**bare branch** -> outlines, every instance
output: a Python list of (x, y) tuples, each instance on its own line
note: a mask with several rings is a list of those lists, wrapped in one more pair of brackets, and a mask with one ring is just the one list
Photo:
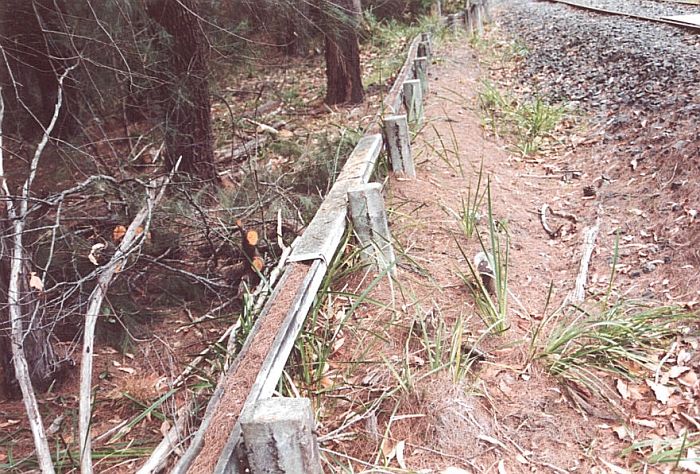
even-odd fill
[[(90, 474), (94, 471), (92, 466), (90, 429), (91, 425), (92, 391), (92, 372), (96, 324), (102, 304), (110, 284), (116, 273), (120, 271), (129, 255), (137, 249), (148, 231), (152, 211), (164, 194), (167, 185), (173, 174), (161, 180), (160, 191), (154, 185), (148, 189), (147, 202), (133, 219), (121, 241), (120, 245), (110, 260), (103, 268), (98, 278), (97, 283), (89, 298), (84, 334), (84, 341), (81, 362), (80, 393), (79, 406), (79, 420), (81, 473)], [(178, 168), (176, 164), (172, 172)]]
[[(11, 220), (14, 233), (13, 240), (10, 276), (8, 287), (8, 308), (11, 326), (11, 343), (16, 377), (20, 388), (35, 445), (38, 462), (43, 473), (53, 474), (54, 470), (45, 430), (32, 384), (28, 365), (23, 346), (24, 338), (23, 318), (21, 303), (21, 291), (22, 265), (24, 261), (24, 253), (22, 239), (26, 222), (24, 218), (17, 218), (15, 206), (12, 200), (8, 198), (7, 203), (8, 215)], [(2, 193), (9, 197), (9, 191), (4, 174), (4, 157), (2, 145), (2, 130), (1, 126), (4, 116), (4, 102), (0, 88), (0, 174), (2, 178)], [(28, 196), (28, 189), (24, 195)]]

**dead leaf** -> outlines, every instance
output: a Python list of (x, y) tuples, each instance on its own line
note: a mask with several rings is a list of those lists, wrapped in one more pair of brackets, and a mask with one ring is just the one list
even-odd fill
[(622, 380), (618, 379), (616, 383), (616, 386), (617, 390), (624, 400), (628, 400), (629, 399), (629, 395), (628, 384)]
[(501, 442), (497, 439), (483, 434), (479, 434), (481, 435), (478, 435), (478, 439), (486, 442), (490, 444), (498, 446), (504, 449), (507, 447)]
[(101, 243), (98, 243), (93, 245), (90, 252), (88, 256), (88, 260), (96, 266), (100, 266), (96, 256), (99, 252), (99, 251), (105, 247), (105, 244)]
[(631, 474), (630, 472), (625, 469), (611, 463), (602, 459), (599, 460), (609, 469), (614, 473), (617, 474)]
[(133, 375), (136, 373), (136, 369), (130, 367), (122, 366), (121, 367), (117, 367), (117, 370)]
[(164, 420), (160, 427), (160, 433), (164, 436), (162, 437), (166, 437), (171, 428), (171, 424), (167, 419), (165, 420)]
[(626, 426), (622, 425), (616, 427), (612, 427), (612, 431), (617, 435), (619, 439), (624, 441), (625, 439), (633, 440), (633, 433), (630, 432)]
[(332, 349), (332, 353), (334, 353), (338, 351), (344, 344), (345, 342), (345, 338), (343, 337), (340, 338), (334, 341)]
[(673, 366), (668, 372), (667, 376), (672, 379), (677, 378), (681, 375), (691, 369), (689, 367), (681, 366)]
[(686, 458), (683, 460), (679, 461), (678, 466), (685, 470), (693, 473), (700, 474), (700, 465), (696, 461), (699, 457), (700, 453), (696, 452), (694, 448), (688, 448)]
[(386, 461), (390, 461), (394, 458), (396, 453), (395, 448), (392, 444), (390, 439), (385, 437), (381, 444), (381, 450), (384, 457)]
[(657, 422), (653, 420), (641, 419), (632, 418), (634, 419), (630, 420), (637, 425), (649, 428), (657, 428)]
[(403, 440), (398, 442), (395, 449), (396, 453), (396, 457), (397, 463), (398, 463), (400, 468), (405, 470), (407, 469), (404, 457), (405, 441)]
[(464, 469), (456, 467), (451, 466), (447, 468), (441, 471), (440, 470), (440, 474), (471, 474), (470, 472)]
[(123, 238), (126, 233), (127, 229), (124, 225), (118, 225), (113, 229), (112, 238), (113, 242), (117, 243)]
[(668, 403), (670, 397), (674, 390), (672, 387), (668, 387), (664, 385), (656, 383), (648, 379), (646, 382), (651, 389), (654, 393), (657, 400), (665, 405)]
[(8, 419), (6, 422), (0, 423), (0, 428), (6, 428), (6, 427), (15, 425), (20, 423), (20, 420)]
[(31, 272), (30, 275), (29, 286), (40, 291), (43, 291), (44, 287), (42, 280), (37, 276), (36, 272)]
[(679, 382), (684, 385), (690, 387), (691, 387), (695, 386), (698, 382), (698, 375), (693, 371), (688, 371), (682, 376), (678, 378)]
[(499, 474), (507, 474), (507, 472), (505, 468), (504, 462), (503, 460), (499, 460), (498, 466), (498, 470)]

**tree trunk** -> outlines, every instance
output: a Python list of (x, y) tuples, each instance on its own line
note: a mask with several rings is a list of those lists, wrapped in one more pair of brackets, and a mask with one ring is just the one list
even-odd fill
[(197, 176), (206, 180), (216, 179), (213, 149), (214, 142), (211, 126), (210, 103), (208, 79), (208, 44), (198, 17), (196, 5), (193, 0), (152, 0), (147, 3), (147, 13), (156, 22), (172, 37), (171, 56), (171, 75), (167, 79), (169, 93), (165, 124), (167, 160), (171, 169), (181, 156), (180, 170)]
[(326, 103), (331, 104), (362, 102), (364, 94), (361, 79), (361, 73), (359, 53), (359, 44), (357, 31), (359, 20), (360, 11), (358, 11), (359, 2), (355, 0), (332, 0), (324, 13), (326, 19), (325, 26), (325, 50), (327, 85)]

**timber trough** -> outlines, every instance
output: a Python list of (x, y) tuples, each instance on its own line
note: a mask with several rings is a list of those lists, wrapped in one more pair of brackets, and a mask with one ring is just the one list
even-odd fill
[[(303, 234), (293, 243), (286, 270), (264, 306), (243, 346), (231, 366), (221, 377), (206, 409), (204, 417), (197, 431), (178, 445), (171, 432), (137, 474), (150, 474), (162, 468), (169, 454), (189, 440), (189, 444), (171, 472), (177, 474), (239, 473), (248, 467), (253, 473), (268, 472), (270, 459), (290, 459), (281, 472), (296, 472), (302, 464), (306, 472), (322, 472), (307, 463), (318, 463), (318, 447), (315, 440), (310, 405), (271, 398), (293, 346), (325, 276), (330, 262), (339, 247), (346, 230), (349, 190), (353, 201), (353, 226), (366, 249), (374, 248), (373, 256), (380, 271), (391, 279), (395, 269), (395, 260), (379, 185), (370, 183), (379, 154), (386, 148), (394, 171), (415, 178), (415, 169), (411, 158), (409, 125), (422, 123), (423, 99), (428, 92), (428, 69), (432, 55), (431, 37), (424, 32), (410, 43), (404, 63), (383, 103), (383, 109), (357, 144), (325, 199)], [(470, 16), (478, 18), (477, 30), (481, 30), (482, 12), (487, 0), (468, 2), (467, 11), (454, 17), (463, 25)], [(283, 407), (298, 406), (300, 411), (290, 416)], [(247, 435), (249, 446), (247, 454), (243, 442)], [(274, 434), (265, 441), (265, 432)], [(258, 426), (262, 421), (268, 424), (267, 428)], [(376, 242), (366, 236), (378, 236)], [(260, 449), (270, 450), (261, 454)]]
[[(193, 473), (236, 473), (242, 471), (244, 454), (241, 444), (243, 430), (239, 421), (264, 419), (255, 410), (266, 405), (258, 402), (270, 398), (281, 376), (288, 357), (324, 278), (330, 261), (337, 250), (345, 233), (348, 214), (348, 191), (368, 184), (379, 156), (385, 145), (385, 138), (381, 131), (381, 117), (377, 117), (367, 133), (360, 139), (330, 191), (302, 236), (294, 242), (286, 270), (259, 316), (241, 350), (230, 368), (222, 376), (208, 405), (203, 419), (196, 433), (192, 436), (188, 447), (171, 472), (178, 474)], [(401, 113), (404, 102), (404, 82), (413, 81), (418, 72), (418, 93), (412, 99), (414, 119), (419, 120), (417, 113), (422, 112), (422, 91), (427, 89), (427, 69), (429, 61), (427, 57), (432, 51), (428, 35), (424, 34), (415, 38), (409, 46), (406, 59), (383, 104), (387, 116)], [(425, 56), (418, 57), (419, 48)], [(307, 433), (299, 438), (309, 439)], [(272, 445), (271, 449), (283, 449)], [(298, 423), (301, 428), (308, 424)]]
[[(386, 148), (394, 171), (410, 178), (415, 178), (415, 169), (411, 158), (409, 125), (422, 123), (423, 98), (428, 91), (427, 75), (432, 51), (430, 36), (424, 32), (410, 43), (405, 61), (383, 103), (383, 110), (356, 145), (334, 184), (302, 236), (293, 243), (286, 270), (264, 306), (243, 346), (231, 366), (221, 377), (206, 409), (204, 417), (197, 431), (178, 445), (170, 433), (137, 474), (150, 474), (162, 468), (168, 455), (189, 440), (189, 444), (171, 472), (177, 474), (238, 473), (249, 467), (253, 473), (267, 472), (270, 459), (290, 459), (281, 472), (296, 472), (302, 464), (305, 472), (322, 472), (309, 464), (318, 462), (318, 447), (315, 440), (310, 405), (272, 397), (292, 348), (346, 230), (349, 191), (353, 200), (353, 225), (366, 250), (373, 246), (377, 266), (389, 279), (394, 275), (395, 260), (379, 184), (369, 184), (380, 152)], [(454, 16), (465, 27), (465, 19), (476, 18), (478, 23), (469, 25), (480, 32), (486, 0), (471, 0), (465, 12)], [(299, 412), (290, 416), (283, 407), (298, 406)], [(242, 442), (249, 435), (247, 454)], [(378, 236), (376, 242), (364, 236)], [(269, 426), (259, 428), (262, 419)], [(265, 432), (274, 434), (265, 441)]]

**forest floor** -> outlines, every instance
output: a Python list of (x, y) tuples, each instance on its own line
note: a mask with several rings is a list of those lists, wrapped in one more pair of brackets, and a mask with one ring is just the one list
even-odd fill
[[(700, 472), (695, 445), (700, 444), (700, 344), (695, 310), (700, 299), (697, 164), (697, 124), (662, 108), (642, 116), (632, 107), (621, 104), (612, 121), (594, 108), (553, 106), (528, 99), (523, 56), (538, 57), (536, 46), (509, 35), (499, 19), (478, 42), (460, 33), (439, 43), (433, 59), (423, 125), (415, 129), (413, 152), (419, 176), (414, 181), (391, 175), (386, 178), (386, 202), (399, 260), (394, 280), (359, 268), (352, 243), (338, 256), (332, 288), (322, 296), (290, 360), (281, 391), (314, 399), (325, 472), (506, 472), (665, 472), (677, 469)], [(382, 65), (381, 55), (399, 50), (411, 37), (403, 32), (379, 49), (364, 51), (365, 75), (374, 77), (364, 106), (328, 109), (321, 104), (321, 58), (275, 66), (236, 79), (235, 87), (222, 87), (214, 110), (224, 191), (218, 197), (231, 213), (221, 218), (226, 223), (241, 216), (261, 233), (263, 242), (275, 242), (278, 211), (293, 238), (308, 220), (359, 131), (376, 117), (388, 71), (404, 59), (399, 55)], [(96, 352), (94, 434), (97, 472), (134, 472), (186, 403), (211, 389), (224, 360), (218, 340), (241, 308), (230, 306), (210, 314), (210, 305), (189, 300), (176, 307), (158, 307), (134, 345), (124, 351), (107, 335)], [(502, 328), (475, 303), (479, 293), (467, 263), (482, 249), (477, 234), (491, 252), (493, 236), (507, 252), (507, 299)], [(40, 401), (46, 424), (63, 419), (50, 437), (63, 473), (75, 468), (77, 369)], [(21, 402), (7, 401), (0, 405), (0, 463), (21, 473), (33, 469), (31, 441)], [(587, 278), (585, 300), (575, 307), (568, 305), (578, 276), (586, 232), (598, 228)], [(227, 151), (269, 132), (271, 146), (233, 158)], [(187, 390), (171, 386), (200, 350), (211, 352), (188, 378)], [(664, 124), (671, 116), (678, 132), (655, 139), (643, 124)], [(146, 307), (162, 288), (162, 280), (149, 281), (141, 287)], [(181, 268), (194, 273), (203, 272), (204, 260), (188, 253)], [(216, 295), (213, 307), (236, 298), (236, 287)], [(271, 243), (263, 250), (268, 265), (280, 251)], [(564, 81), (544, 77), (542, 83), (557, 86), (571, 79), (564, 74)], [(108, 241), (112, 227), (100, 229)]]
[[(521, 82), (522, 63), (516, 48), (528, 48), (495, 25), (478, 42), (459, 35), (438, 47), (431, 70), (424, 125), (417, 131), (413, 149), (418, 175), (415, 181), (392, 175), (386, 179), (386, 204), (399, 258), (394, 281), (370, 270), (339, 279), (315, 333), (333, 335), (325, 342), (331, 349), (315, 390), (327, 472), (599, 472), (700, 472), (697, 445), (700, 441), (700, 342), (697, 309), (700, 293), (697, 245), (697, 152), (692, 137), (697, 135), (697, 123), (687, 122), (669, 141), (691, 136), (674, 155), (643, 128), (618, 130), (614, 141), (599, 110), (567, 109), (555, 120), (556, 126), (534, 141), (508, 127), (507, 120), (529, 98), (516, 93), (533, 85)], [(503, 329), (474, 302), (480, 296), (468, 263), (479, 250), (493, 250), (493, 234), (500, 242), (501, 271), (507, 266), (507, 308)], [(584, 301), (571, 304), (587, 233), (598, 230), (588, 271)], [(644, 147), (644, 157), (636, 161), (623, 153), (619, 140)], [(673, 111), (661, 109), (644, 117), (652, 124)], [(634, 114), (634, 108), (622, 106), (617, 115)], [(544, 119), (553, 106), (539, 104)]]

